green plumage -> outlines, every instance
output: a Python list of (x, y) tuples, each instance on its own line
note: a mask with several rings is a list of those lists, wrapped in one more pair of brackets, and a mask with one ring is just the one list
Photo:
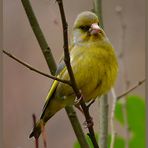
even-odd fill
[[(91, 100), (108, 92), (113, 85), (117, 76), (118, 68), (117, 60), (115, 54), (114, 50), (111, 44), (102, 29), (96, 26), (99, 22), (97, 17), (94, 13), (90, 12), (82, 12), (76, 19), (74, 24), (71, 44), (70, 51), (71, 64), (76, 81), (79, 89), (82, 93), (86, 102)], [(46, 122), (58, 111), (68, 105), (74, 105), (75, 95), (72, 88), (68, 85), (55, 80), (50, 90), (46, 99), (45, 105), (41, 117), (30, 136), (30, 137), (34, 136), (39, 137), (41, 130), (41, 125), (45, 125)], [(66, 68), (63, 63), (61, 63), (58, 72), (58, 77), (65, 80), (69, 80), (69, 76)], [(92, 24), (96, 24), (94, 28)]]

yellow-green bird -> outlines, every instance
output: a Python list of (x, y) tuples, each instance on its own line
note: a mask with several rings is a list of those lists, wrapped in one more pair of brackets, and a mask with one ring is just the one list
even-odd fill
[[(110, 90), (114, 83), (117, 76), (118, 70), (118, 65), (117, 60), (114, 49), (111, 44), (102, 28), (100, 28), (99, 23), (98, 17), (93, 12), (86, 11), (79, 14), (75, 20), (73, 28), (71, 45), (69, 49), (70, 51), (70, 56), (72, 69), (74, 74), (77, 85), (83, 96), (86, 103), (93, 99), (106, 93)], [(46, 99), (42, 114), (39, 120), (30, 135), (30, 137), (39, 137), (41, 133), (41, 129), (52, 116), (61, 109), (69, 105), (73, 105), (76, 97), (74, 92), (71, 86), (55, 80), (53, 83), (51, 88)], [(65, 80), (69, 80), (69, 75), (67, 70), (63, 61), (59, 65), (57, 72), (57, 77)]]

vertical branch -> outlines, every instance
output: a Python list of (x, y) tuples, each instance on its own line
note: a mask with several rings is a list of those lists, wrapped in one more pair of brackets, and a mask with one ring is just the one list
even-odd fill
[[(107, 144), (108, 130), (108, 97), (109, 96), (105, 95), (104, 96), (100, 98), (99, 103), (99, 109), (100, 107), (99, 114), (100, 115), (99, 118), (100, 116), (99, 121), (99, 133), (100, 137), (99, 140), (99, 144), (101, 148), (107, 148)], [(94, 3), (94, 8), (95, 12), (97, 15), (100, 21), (101, 26), (103, 29), (103, 22), (102, 7), (102, 1), (100, 0), (94, 0), (93, 5)]]
[[(52, 74), (54, 75), (57, 68), (55, 62), (54, 58), (53, 57), (49, 47), (45, 39), (41, 29), (34, 14), (33, 10), (29, 1), (30, 0), (21, 0), (22, 3), (25, 10), (31, 26), (38, 41), (45, 58), (45, 59)], [(69, 108), (66, 107), (65, 109), (72, 124), (73, 129), (76, 129), (74, 130), (76, 135), (76, 136), (81, 134), (81, 137), (77, 137), (79, 142), (81, 146), (81, 147), (85, 147), (87, 148), (87, 141), (86, 141), (84, 133), (82, 131), (82, 127), (81, 129), (80, 123), (76, 114), (77, 113), (73, 114), (73, 113), (74, 111), (73, 107), (69, 107)], [(70, 114), (71, 116), (72, 113), (73, 115), (74, 116), (71, 118)]]
[(94, 10), (99, 19), (100, 23), (100, 25), (103, 29), (104, 28), (103, 21), (102, 8), (102, 0), (93, 0), (93, 4)]
[[(70, 114), (68, 114), (68, 116), (70, 119), (71, 124), (75, 125), (72, 127), (77, 127), (72, 129), (74, 130), (79, 142), (82, 148), (82, 146), (85, 148), (89, 148), (88, 143), (87, 143), (85, 138), (84, 133), (79, 122), (75, 122), (75, 115), (76, 113), (74, 109), (72, 111), (71, 108), (72, 107), (68, 106), (65, 108), (67, 109), (65, 110), (70, 112)], [(76, 130), (76, 129), (79, 131), (78, 133)]]
[[(39, 146), (38, 137), (37, 139), (35, 135), (35, 148), (39, 148)], [(36, 123), (36, 118), (35, 114), (32, 115), (33, 121), (33, 127), (35, 127)]]
[[(120, 48), (119, 58), (121, 62), (122, 70), (123, 79), (125, 83), (124, 84), (124, 91), (128, 89), (129, 87), (129, 82), (126, 68), (125, 63), (125, 43), (126, 29), (126, 25), (124, 21), (123, 8), (124, 7), (118, 6), (116, 7), (116, 11), (119, 17), (120, 21), (121, 29), (121, 33)], [(126, 105), (127, 99), (124, 98), (123, 101), (123, 108), (122, 106), (123, 115), (125, 126), (126, 140), (125, 147), (128, 148), (129, 135), (128, 126), (127, 114)]]
[(98, 144), (97, 143), (94, 132), (92, 121), (92, 119), (89, 113), (89, 108), (87, 108), (86, 104), (85, 104), (83, 96), (80, 92), (77, 86), (74, 75), (72, 69), (70, 62), (70, 57), (68, 47), (68, 34), (67, 30), (68, 26), (66, 20), (65, 14), (63, 6), (63, 1), (61, 0), (57, 0), (59, 6), (61, 17), (63, 29), (63, 33), (64, 47), (64, 59), (70, 79), (72, 86), (73, 89), (75, 93), (77, 98), (80, 99), (80, 104), (82, 108), (83, 109), (87, 124), (88, 124), (89, 136), (95, 148), (99, 148)]
[(45, 130), (45, 126), (41, 125), (42, 136), (44, 148), (47, 148), (46, 135)]
[(114, 124), (114, 117), (116, 104), (117, 98), (116, 94), (114, 89), (112, 88), (111, 92), (113, 97), (111, 98), (113, 98), (111, 112), (110, 127), (111, 125), (111, 141), (110, 148), (114, 148), (115, 138), (116, 134)]
[(46, 40), (40, 27), (38, 22), (37, 21), (36, 17), (34, 13), (29, 0), (21, 0), (26, 13), (29, 20), (29, 22), (35, 35), (38, 42), (42, 50), (44, 56), (51, 72), (51, 74), (53, 74), (54, 76), (56, 69), (56, 64), (54, 60), (53, 56)]
[(100, 109), (99, 114), (100, 112), (99, 125), (99, 136), (100, 134), (99, 138), (100, 136), (99, 140), (99, 144), (101, 148), (107, 148), (107, 144), (108, 130), (108, 100), (107, 95), (104, 95), (101, 99), (100, 97), (100, 102), (99, 102), (100, 104), (99, 105)]

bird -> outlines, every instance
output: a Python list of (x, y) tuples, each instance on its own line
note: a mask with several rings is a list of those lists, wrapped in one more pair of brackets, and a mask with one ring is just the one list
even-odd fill
[[(70, 61), (72, 69), (76, 82), (78, 88), (81, 92), (86, 103), (95, 99), (107, 93), (113, 86), (116, 80), (118, 72), (118, 63), (116, 55), (115, 50), (112, 45), (103, 29), (100, 27), (100, 23), (98, 18), (96, 14), (90, 11), (84, 11), (77, 16), (73, 26), (72, 31), (71, 42), (69, 48), (70, 57)], [(54, 80), (47, 96), (45, 102), (40, 119), (38, 120), (31, 133), (29, 137), (33, 137), (38, 138), (42, 131), (42, 126), (46, 126), (45, 125), (49, 119), (62, 109), (67, 106), (74, 105), (76, 96), (72, 87), (64, 83)], [(64, 80), (70, 80), (69, 74), (65, 65), (63, 58), (62, 58), (57, 69), (56, 74), (57, 77)]]

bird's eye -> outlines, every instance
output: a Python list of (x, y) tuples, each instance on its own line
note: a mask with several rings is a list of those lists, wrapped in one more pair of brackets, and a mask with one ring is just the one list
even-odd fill
[(80, 30), (81, 29), (84, 31), (88, 31), (90, 27), (91, 26), (84, 25), (86, 26), (80, 26)]

